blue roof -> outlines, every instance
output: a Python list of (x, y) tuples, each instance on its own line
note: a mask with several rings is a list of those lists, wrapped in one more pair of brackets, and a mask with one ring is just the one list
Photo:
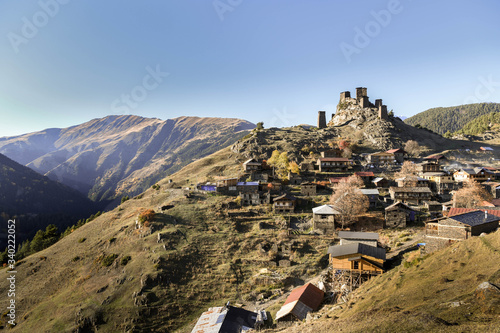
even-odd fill
[(492, 214), (486, 214), (485, 212), (481, 211), (472, 211), (474, 212), (470, 212), (450, 217), (450, 219), (457, 221), (461, 223), (466, 224), (470, 226), (475, 226), (497, 221), (500, 221), (500, 217), (496, 216)]
[(239, 182), (238, 181), (237, 186), (258, 186), (259, 184), (259, 182)]

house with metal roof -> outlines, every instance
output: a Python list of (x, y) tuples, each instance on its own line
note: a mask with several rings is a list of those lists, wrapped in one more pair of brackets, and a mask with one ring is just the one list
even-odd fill
[(361, 243), (372, 246), (377, 247), (377, 244), (379, 237), (378, 233), (365, 232), (343, 231), (339, 231), (338, 236), (340, 240), (340, 245), (344, 245), (354, 243)]
[(416, 211), (409, 206), (399, 201), (398, 201), (385, 208), (385, 227), (400, 227), (404, 228), (408, 222), (413, 222), (415, 219)]
[(209, 309), (201, 315), (191, 333), (220, 333), (241, 332), (243, 333), (253, 331), (257, 322), (258, 314), (244, 309), (227, 305), (223, 307), (214, 307)]
[(293, 213), (297, 201), (295, 197), (291, 195), (287, 194), (284, 194), (273, 199), (273, 208), (275, 213)]
[(341, 213), (335, 209), (332, 205), (324, 205), (312, 208), (313, 214), (313, 229), (319, 231), (324, 234), (333, 234), (335, 230), (335, 221), (336, 217), (340, 215)]
[(262, 162), (260, 162), (255, 159), (251, 158), (243, 163), (243, 168), (245, 172), (254, 172), (262, 169)]
[(426, 234), (425, 236), (426, 250), (433, 251), (444, 247), (458, 241), (465, 240), (474, 236), (478, 236), (482, 233), (487, 233), (495, 231), (499, 227), (500, 217), (481, 210), (477, 210), (455, 215), (427, 222), (425, 229)]
[(301, 320), (305, 319), (308, 313), (318, 309), (324, 297), (324, 292), (311, 283), (308, 283), (293, 290), (287, 298), (284, 304), (276, 315), (276, 321), (286, 321)]
[(390, 187), (389, 192), (392, 200), (397, 201), (401, 201), (405, 203), (418, 204), (425, 200), (430, 200), (432, 197), (432, 193), (429, 187)]

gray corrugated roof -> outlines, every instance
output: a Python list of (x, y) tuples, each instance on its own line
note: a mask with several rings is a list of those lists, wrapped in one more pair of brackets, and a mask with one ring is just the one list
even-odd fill
[(457, 221), (461, 223), (466, 224), (470, 226), (475, 226), (496, 221), (500, 221), (500, 217), (496, 216), (492, 214), (487, 214), (486, 216), (485, 212), (481, 211), (475, 211), (467, 213), (466, 213), (450, 217), (450, 219)]
[(379, 190), (377, 189), (361, 189), (361, 192), (366, 195), (379, 195)]
[(386, 252), (384, 248), (379, 248), (364, 244), (360, 243), (352, 243), (350, 244), (342, 245), (338, 245), (329, 247), (328, 252), (332, 257), (336, 257), (359, 253), (360, 254), (370, 256), (375, 258), (384, 260), (385, 262), (386, 256)]
[(348, 239), (354, 239), (373, 240), (377, 240), (380, 238), (379, 237), (378, 233), (363, 232), (343, 231), (339, 231), (338, 236), (339, 238)]

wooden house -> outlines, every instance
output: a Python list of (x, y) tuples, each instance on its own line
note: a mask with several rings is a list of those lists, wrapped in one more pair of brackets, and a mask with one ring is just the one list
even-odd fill
[(405, 228), (408, 222), (413, 222), (415, 219), (415, 214), (416, 214), (415, 210), (410, 207), (402, 202), (398, 201), (389, 206), (385, 208), (385, 227), (389, 227), (392, 228), (396, 227), (400, 227)]
[(365, 185), (370, 185), (375, 178), (375, 176), (373, 172), (369, 171), (367, 171), (362, 172), (355, 172), (354, 174), (362, 179)]
[(331, 246), (328, 250), (331, 265), (334, 270), (344, 270), (372, 275), (376, 275), (384, 272), (384, 267), (383, 267), (386, 257), (386, 252), (384, 248), (380, 248), (360, 243), (351, 243), (351, 244)]
[(304, 320), (307, 316), (308, 313), (318, 309), (324, 297), (324, 292), (312, 284), (308, 283), (293, 290), (287, 298), (284, 304), (276, 314), (276, 321), (289, 321)]
[(259, 191), (259, 182), (238, 182), (236, 186), (236, 188), (237, 192), (242, 193), (255, 193)]
[(337, 157), (333, 158), (334, 157), (330, 158), (319, 158), (317, 161), (318, 168), (320, 172), (341, 171), (346, 171), (348, 168), (350, 164), (350, 160), (346, 158)]
[(335, 221), (336, 217), (340, 215), (340, 212), (335, 209), (332, 205), (322, 205), (324, 206), (314, 207), (313, 210), (313, 229), (321, 232), (324, 234), (333, 234), (335, 230)]
[(427, 160), (417, 165), (417, 168), (420, 173), (435, 172), (439, 172), (441, 171), (441, 167), (437, 160)]
[(419, 204), (425, 200), (431, 200), (432, 196), (431, 190), (427, 187), (390, 187), (389, 191), (391, 198), (394, 202), (399, 201), (406, 203)]
[(394, 158), (397, 163), (402, 163), (404, 162), (404, 158), (407, 154), (403, 149), (399, 148), (397, 149), (392, 149), (385, 152), (388, 153), (395, 155), (394, 156)]
[(408, 176), (396, 179), (396, 181), (398, 185), (398, 187), (429, 187), (430, 183), (428, 179), (420, 177), (414, 176)]
[(343, 231), (339, 231), (338, 236), (340, 240), (340, 245), (345, 245), (355, 243), (360, 243), (376, 247), (378, 246), (378, 241), (379, 237), (378, 233), (365, 232)]
[(491, 176), (489, 172), (488, 172), (483, 168), (465, 168), (458, 171), (456, 171), (453, 175), (454, 179), (458, 182), (462, 182), (468, 180), (472, 180), (480, 182), (488, 180)]
[(301, 194), (305, 196), (316, 196), (316, 192), (317, 186), (315, 183), (310, 182), (306, 182), (301, 184)]
[(426, 230), (425, 240), (426, 246), (426, 250), (433, 251), (446, 246), (454, 242), (464, 240), (474, 236), (479, 236), (482, 232), (486, 233), (495, 231), (499, 227), (500, 217), (490, 214), (486, 211), (477, 210), (453, 216), (430, 221), (426, 223), (425, 232)]
[(373, 165), (388, 164), (393, 164), (396, 162), (394, 154), (385, 152), (376, 152), (378, 153), (373, 153), (368, 155), (367, 158), (368, 163), (375, 164)]
[(275, 213), (293, 213), (295, 208), (296, 202), (296, 198), (288, 194), (284, 194), (274, 199), (273, 209)]

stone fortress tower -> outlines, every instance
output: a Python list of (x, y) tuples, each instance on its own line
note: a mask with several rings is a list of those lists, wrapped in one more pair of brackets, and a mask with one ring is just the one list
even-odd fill
[(382, 104), (382, 99), (375, 99), (375, 105), (370, 102), (367, 93), (367, 87), (356, 87), (356, 98), (351, 98), (350, 91), (345, 91), (340, 93), (340, 104), (348, 101), (352, 102), (356, 102), (361, 108), (372, 108), (378, 111), (378, 118), (385, 120), (388, 120), (387, 106)]
[(326, 112), (324, 111), (318, 111), (318, 123), (317, 127), (320, 129), (325, 128), (327, 127), (326, 120)]

